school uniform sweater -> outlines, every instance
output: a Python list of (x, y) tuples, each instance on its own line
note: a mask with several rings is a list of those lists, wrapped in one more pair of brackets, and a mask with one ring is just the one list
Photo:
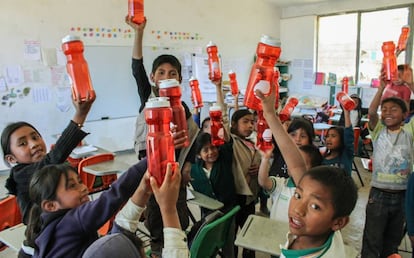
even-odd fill
[(64, 163), (72, 151), (87, 134), (79, 128), (77, 124), (72, 121), (69, 124), (58, 139), (54, 147), (41, 161), (27, 164), (18, 164), (11, 169), (9, 177), (6, 182), (6, 187), (10, 193), (16, 195), (17, 199), (23, 218), (23, 222), (27, 225), (30, 210), (32, 206), (29, 195), (29, 186), (32, 175), (37, 171), (47, 165)]

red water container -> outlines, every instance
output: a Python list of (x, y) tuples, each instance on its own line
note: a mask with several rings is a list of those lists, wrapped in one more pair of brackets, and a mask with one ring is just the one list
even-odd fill
[(244, 100), (244, 105), (249, 108), (257, 111), (262, 110), (262, 106), (261, 101), (255, 94), (255, 90), (260, 90), (264, 95), (269, 95), (273, 89), (272, 83), (274, 79), (274, 67), (281, 53), (280, 42), (268, 36), (263, 35), (257, 47), (256, 52), (257, 56), (256, 61), (251, 70), (249, 79)]
[(212, 145), (217, 146), (219, 146), (225, 143), (224, 138), (224, 131), (222, 119), (222, 113), (221, 108), (219, 105), (215, 104), (209, 108), (209, 113), (211, 124), (211, 135)]
[(386, 80), (389, 81), (393, 81), (398, 80), (398, 76), (397, 63), (395, 52), (395, 46), (394, 42), (390, 41), (386, 42), (383, 42), (382, 49), (383, 55), (383, 66), (386, 72)]
[(172, 123), (177, 126), (177, 131), (185, 131), (185, 135), (187, 139), (184, 144), (185, 147), (189, 146), (188, 133), (188, 129), (185, 111), (181, 101), (181, 95), (182, 97), (181, 88), (179, 82), (175, 79), (168, 79), (159, 81), (159, 93), (160, 97), (168, 97), (169, 99), (173, 114)]
[(263, 115), (263, 111), (258, 111), (257, 130), (257, 137), (256, 146), (261, 150), (265, 152), (266, 151), (272, 148), (272, 133)]
[(348, 77), (344, 77), (342, 81), (342, 91), (348, 94), (349, 85), (349, 81)]
[(346, 93), (342, 91), (337, 93), (336, 97), (338, 101), (343, 107), (345, 109), (349, 111), (353, 110), (354, 109), (356, 105), (353, 99)]
[(298, 99), (294, 97), (290, 97), (288, 101), (283, 108), (279, 114), (279, 117), (282, 122), (284, 122), (290, 119), (290, 117), (294, 109), (297, 105), (299, 101)]
[(401, 33), (399, 37), (398, 44), (397, 49), (398, 47), (398, 50), (402, 51), (406, 49), (406, 45), (409, 37), (410, 30), (410, 26), (408, 25), (401, 27)]
[(172, 110), (170, 107), (170, 103), (167, 98), (159, 97), (161, 98), (151, 98), (146, 103), (144, 112), (148, 130), (146, 145), (147, 154), (148, 160), (147, 159), (148, 170), (151, 175), (154, 176), (158, 184), (161, 185), (164, 179), (168, 162), (169, 163), (175, 161), (175, 150), (172, 135), (170, 131), (170, 124), (172, 120)]
[(210, 76), (210, 80), (220, 80), (222, 77), (221, 67), (220, 60), (218, 54), (218, 49), (216, 45), (211, 41), (210, 41), (206, 48), (208, 55), (208, 61)]
[(128, 0), (128, 14), (129, 18), (132, 17), (132, 21), (137, 24), (139, 24), (143, 23), (145, 19), (144, 16), (144, 0)]
[(197, 79), (195, 77), (191, 77), (189, 80), (190, 88), (191, 86), (192, 100), (194, 108), (199, 108), (203, 107), (202, 97), (201, 92), (199, 87), (199, 83)]
[(84, 46), (82, 42), (78, 36), (68, 35), (62, 39), (62, 52), (66, 55), (67, 59), (67, 66), (66, 64), (67, 72), (71, 78), (72, 88), (72, 96), (75, 101), (80, 94), (80, 100), (86, 100), (89, 91), (90, 97), (94, 97), (95, 93), (93, 89), (88, 66), (87, 62), (83, 56)]
[(234, 71), (230, 70), (228, 74), (230, 82), (231, 92), (232, 95), (234, 96), (238, 94), (239, 92), (238, 85), (236, 77), (236, 73)]

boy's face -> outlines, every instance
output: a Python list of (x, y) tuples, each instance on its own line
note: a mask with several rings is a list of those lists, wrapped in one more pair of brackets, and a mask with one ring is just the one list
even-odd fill
[(342, 221), (343, 217), (334, 219), (335, 212), (332, 201), (331, 190), (317, 181), (308, 176), (305, 175), (297, 186), (294, 194), (290, 201), (289, 210), (289, 227), (291, 233), (297, 236), (296, 242), (297, 241), (307, 248), (319, 246), (325, 243), (330, 233), (343, 227)]
[(402, 110), (400, 106), (397, 104), (391, 101), (387, 102), (382, 104), (384, 105), (381, 105), (381, 118), (384, 123), (388, 129), (395, 130), (399, 128), (400, 128), (402, 121), (405, 119), (406, 115)]
[(56, 207), (59, 209), (69, 209), (77, 207), (84, 203), (88, 202), (89, 200), (88, 190), (85, 184), (82, 183), (78, 174), (72, 171), (68, 175), (68, 179), (62, 174), (59, 184), (56, 190), (56, 194), (57, 198)]
[(176, 79), (179, 83), (180, 81), (180, 76), (177, 69), (169, 63), (162, 63), (155, 71), (155, 73), (152, 73), (150, 77), (151, 77), (152, 82), (156, 83), (155, 84), (155, 88), (158, 90), (159, 85), (159, 81), (169, 79)]
[(12, 133), (10, 137), (10, 149), (12, 154), (7, 154), (6, 157), (7, 161), (11, 164), (22, 163), (27, 164), (37, 162), (41, 160), (45, 156), (47, 152), (46, 145), (44, 141), (40, 135), (33, 128), (29, 126), (23, 126)]

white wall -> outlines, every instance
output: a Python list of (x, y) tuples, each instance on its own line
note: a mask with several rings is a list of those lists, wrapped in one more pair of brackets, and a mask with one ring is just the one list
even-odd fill
[[(272, 4), (262, 0), (208, 0), (151, 0), (145, 2), (145, 14), (148, 20), (144, 42), (145, 46), (189, 47), (204, 52), (205, 47), (209, 40), (213, 40), (218, 46), (223, 60), (253, 60), (256, 46), (261, 34), (267, 34), (276, 37), (280, 37), (280, 10)], [(63, 36), (70, 33), (72, 27), (109, 28), (119, 28), (123, 30), (130, 28), (124, 22), (124, 18), (127, 12), (127, 0), (40, 0), (36, 1), (18, 0), (2, 0), (0, 11), (0, 32), (2, 36), (2, 46), (0, 50), (0, 78), (4, 73), (4, 68), (10, 65), (19, 65), (25, 68), (42, 67), (42, 72), (48, 69), (41, 61), (29, 61), (23, 57), (24, 40), (31, 40), (40, 41), (41, 49), (51, 49), (60, 48), (60, 41)], [(120, 119), (86, 123), (92, 134), (85, 139), (91, 143), (114, 151), (132, 148), (135, 117)], [(33, 114), (31, 121), (45, 136), (49, 146), (54, 140), (49, 134), (47, 129), (57, 125), (56, 119), (48, 118), (48, 114)], [(181, 31), (199, 35), (201, 39), (194, 41), (175, 41), (165, 37), (160, 41), (153, 33), (158, 31)], [(89, 38), (83, 38), (85, 45), (104, 45), (127, 46), (132, 45), (132, 38), (119, 37), (115, 39)], [(0, 113), (8, 115), (6, 121), (0, 121), (0, 125), (13, 121), (13, 115), (16, 111), (11, 108), (0, 106)], [(242, 64), (246, 69), (246, 74), (237, 74), (240, 81), (240, 88), (245, 88), (250, 65)], [(72, 116), (73, 112), (67, 112), (60, 115), (62, 130)], [(25, 112), (30, 115), (32, 99), (25, 99), (26, 105)], [(49, 81), (39, 83), (31, 86), (51, 86), (50, 77), (45, 76)], [(0, 169), (6, 168), (0, 161)], [(26, 87), (25, 83), (19, 87)]]

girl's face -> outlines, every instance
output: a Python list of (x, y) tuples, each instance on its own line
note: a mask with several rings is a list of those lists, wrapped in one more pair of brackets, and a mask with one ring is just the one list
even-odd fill
[(175, 79), (178, 81), (180, 81), (180, 77), (177, 69), (169, 63), (162, 63), (155, 71), (155, 73), (151, 74), (151, 80), (155, 83), (155, 87), (158, 91), (159, 87), (159, 82), (162, 80), (171, 79)]
[(250, 136), (254, 129), (254, 119), (253, 114), (249, 114), (247, 115), (246, 115), (241, 118), (234, 124), (235, 128), (234, 128), (237, 133), (237, 135), (244, 138)]
[(334, 218), (335, 211), (333, 206), (331, 193), (330, 189), (308, 176), (304, 176), (297, 186), (294, 194), (290, 201), (288, 214), (289, 216), (289, 224), (290, 232), (298, 237), (298, 240), (308, 248), (313, 247), (309, 245), (319, 246), (323, 244), (330, 233), (334, 228), (336, 221)]
[(202, 159), (205, 163), (210, 164), (214, 163), (218, 158), (218, 153), (219, 155), (218, 148), (210, 143), (204, 145), (199, 154), (201, 159)]
[(68, 175), (68, 180), (62, 173), (59, 184), (56, 191), (57, 199), (57, 209), (68, 209), (75, 208), (89, 201), (88, 189), (85, 184), (83, 184), (78, 174), (72, 171), (70, 171)]
[(211, 134), (211, 120), (206, 120), (203, 124), (202, 128), (202, 132), (208, 133)]
[(329, 129), (327, 133), (326, 140), (326, 145), (327, 149), (331, 150), (335, 150), (341, 148), (341, 135), (334, 129)]
[(311, 144), (310, 138), (309, 137), (306, 132), (303, 128), (299, 128), (294, 131), (290, 132), (289, 134), (296, 144), (298, 146), (308, 145)]
[(47, 152), (46, 145), (44, 141), (40, 135), (33, 128), (29, 126), (23, 126), (13, 132), (10, 137), (10, 146), (11, 154), (6, 154), (6, 160), (11, 164), (21, 163), (26, 164), (37, 162), (44, 158)]

